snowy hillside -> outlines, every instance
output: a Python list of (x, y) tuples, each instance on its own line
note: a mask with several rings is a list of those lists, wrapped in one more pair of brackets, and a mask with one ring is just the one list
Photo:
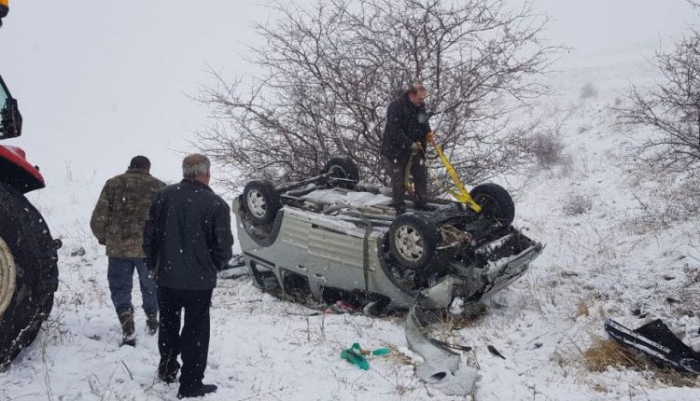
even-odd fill
[[(695, 177), (667, 177), (637, 164), (633, 148), (649, 131), (616, 126), (610, 107), (619, 106), (631, 83), (648, 86), (659, 76), (646, 59), (658, 43), (655, 33), (633, 43), (614, 41), (615, 52), (601, 46), (565, 55), (549, 78), (556, 94), (540, 100), (536, 109), (564, 147), (559, 160), (547, 166), (536, 166), (518, 176), (504, 177), (498, 182), (512, 191), (516, 202), (516, 225), (532, 238), (548, 245), (526, 276), (488, 302), (486, 312), (471, 322), (445, 322), (441, 337), (474, 348), (463, 356), (478, 363), (479, 373), (475, 400), (563, 400), (699, 401), (700, 380), (664, 381), (654, 370), (610, 367), (598, 372), (587, 369), (585, 354), (605, 336), (603, 320), (610, 317), (633, 329), (653, 318), (662, 318), (685, 343), (700, 351), (700, 202), (687, 197), (687, 188)], [(204, 112), (191, 105), (185, 95), (195, 92), (204, 60), (218, 68), (238, 57), (207, 56), (224, 52), (208, 42), (234, 35), (225, 28), (237, 10), (229, 1), (225, 12), (210, 4), (195, 17), (166, 9), (160, 38), (148, 36), (160, 8), (143, 3), (152, 18), (126, 19), (122, 26), (110, 17), (124, 11), (82, 0), (83, 12), (98, 13), (109, 25), (74, 17), (76, 25), (68, 24), (65, 41), (44, 30), (38, 38), (28, 39), (31, 29), (13, 35), (28, 46), (14, 46), (0, 63), (0, 69), (25, 112), (25, 136), (9, 144), (25, 147), (32, 163), (42, 164), (49, 186), (28, 196), (46, 217), (54, 236), (64, 241), (59, 254), (60, 282), (53, 311), (36, 341), (0, 376), (0, 401), (71, 400), (175, 400), (177, 387), (156, 380), (158, 351), (155, 338), (147, 335), (143, 310), (137, 309), (137, 347), (119, 347), (120, 329), (109, 297), (104, 250), (90, 234), (89, 217), (105, 179), (124, 170), (130, 157), (142, 151), (154, 160), (154, 175), (169, 182), (178, 180), (180, 153), (193, 150), (184, 139), (190, 130), (207, 123)], [(264, 294), (247, 277), (221, 281), (214, 294), (209, 362), (204, 382), (217, 384), (220, 390), (205, 400), (454, 400), (420, 381), (413, 371), (422, 358), (407, 349), (402, 317), (374, 318), (356, 314), (326, 314)], [(95, 78), (85, 54), (108, 54), (82, 24), (109, 36), (117, 44), (120, 29), (133, 28), (132, 37), (101, 63), (105, 77)], [(341, 351), (356, 342), (369, 349), (390, 347), (394, 354), (370, 359), (370, 370), (363, 371), (339, 358)], [(29, 53), (58, 69), (54, 75), (41, 74), (41, 65), (24, 66), (16, 60)], [(128, 58), (131, 66), (142, 65), (152, 53), (169, 54), (157, 64), (115, 75)], [(11, 24), (30, 18), (15, 1), (17, 13), (5, 23), (0, 39), (12, 38)], [(557, 37), (583, 47), (587, 36), (580, 31)], [(602, 42), (606, 34), (594, 30), (595, 14), (588, 8), (581, 16)], [(53, 17), (44, 16), (27, 22), (36, 32)], [(217, 26), (211, 36), (199, 39), (192, 31)], [(658, 18), (674, 22), (684, 4)], [(68, 66), (62, 51), (74, 56), (81, 68)], [(566, 30), (568, 18), (562, 16), (553, 27)], [(571, 2), (579, 5), (566, 11), (572, 16), (589, 2)], [(545, 0), (544, 4), (563, 9), (563, 1)], [(506, 358), (495, 357), (486, 349), (491, 344)], [(144, 36), (154, 41), (132, 49)], [(112, 98), (98, 98), (100, 91), (115, 93)], [(134, 290), (135, 305), (140, 306), (140, 294)], [(171, 65), (178, 73), (164, 74)], [(241, 18), (255, 16), (250, 9)], [(217, 17), (214, 24), (202, 16)]]
[[(619, 103), (631, 80), (650, 83), (656, 72), (633, 51), (611, 65), (608, 58), (590, 61), (590, 67), (569, 70), (551, 76), (558, 95), (542, 100), (538, 108), (554, 122), (564, 120), (558, 133), (564, 150), (561, 162), (548, 168), (539, 167), (502, 182), (516, 192), (517, 226), (548, 245), (527, 276), (489, 301), (486, 314), (445, 335), (449, 340), (473, 347), (480, 371), (476, 400), (697, 400), (700, 396), (700, 382), (688, 388), (668, 386), (646, 371), (609, 369), (601, 373), (586, 370), (584, 354), (597, 338), (604, 338), (603, 320), (609, 316), (632, 328), (651, 318), (662, 318), (690, 345), (700, 349), (700, 318), (695, 314), (700, 304), (700, 263), (698, 221), (672, 218), (674, 183), (652, 172), (638, 169), (628, 148), (644, 134), (615, 126), (609, 107)], [(355, 314), (313, 315), (314, 310), (274, 298), (253, 287), (250, 278), (222, 280), (215, 293), (209, 365), (206, 379), (221, 386), (211, 400), (344, 400), (367, 399), (398, 400), (450, 399), (420, 382), (412, 371), (421, 358), (407, 349), (401, 318), (372, 318)], [(177, 391), (154, 378), (158, 354), (155, 339), (146, 335), (142, 310), (137, 314), (138, 345), (134, 348), (118, 346), (119, 328), (111, 306), (106, 279), (106, 259), (88, 230), (89, 211), (102, 183), (73, 177), (68, 168), (62, 180), (31, 196), (65, 245), (60, 252), (61, 279), (55, 309), (37, 341), (0, 377), (0, 400), (143, 400), (174, 399)], [(371, 369), (365, 372), (339, 358), (340, 352), (357, 341), (367, 348), (391, 347), (394, 355), (370, 360)], [(494, 345), (507, 359), (496, 358), (487, 351), (487, 345)]]

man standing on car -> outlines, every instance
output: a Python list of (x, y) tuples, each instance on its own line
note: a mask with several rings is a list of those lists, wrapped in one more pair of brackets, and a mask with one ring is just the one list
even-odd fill
[(398, 214), (405, 212), (404, 193), (406, 189), (405, 181), (408, 168), (413, 177), (415, 190), (415, 209), (422, 210), (426, 208), (427, 196), (427, 180), (428, 176), (424, 152), (425, 146), (431, 132), (424, 101), (429, 94), (421, 83), (414, 83), (401, 96), (390, 103), (387, 110), (387, 120), (383, 137), (381, 153), (388, 160), (388, 172), (390, 176), (392, 185), (392, 202)]
[[(210, 308), (213, 290), (216, 285), (217, 272), (225, 267), (232, 257), (233, 236), (231, 230), (230, 209), (224, 200), (213, 192), (208, 185), (210, 181), (210, 161), (205, 155), (191, 154), (182, 161), (183, 178), (180, 183), (168, 186), (158, 193), (150, 209), (149, 218), (145, 226), (143, 247), (146, 252), (148, 265), (158, 285), (158, 299), (161, 315), (159, 337), (160, 360), (158, 370), (159, 378), (169, 383), (174, 382), (180, 366), (176, 358), (181, 354), (182, 368), (178, 398), (197, 397), (217, 391), (216, 385), (202, 383), (207, 362), (210, 334)], [(180, 334), (181, 313), (184, 308), (184, 326)]]
[(158, 308), (156, 296), (156, 283), (148, 276), (148, 269), (145, 264), (145, 254), (141, 246), (144, 224), (148, 216), (148, 211), (155, 194), (166, 185), (150, 175), (150, 160), (144, 156), (135, 156), (131, 161), (126, 173), (111, 178), (105, 184), (91, 218), (90, 225), (93, 233), (101, 245), (106, 245), (106, 254), (108, 258), (108, 280), (112, 300), (122, 327), (123, 336), (122, 345), (135, 345), (134, 309), (131, 301), (134, 269), (138, 272), (140, 286), (148, 330), (149, 334), (155, 334), (158, 328)]

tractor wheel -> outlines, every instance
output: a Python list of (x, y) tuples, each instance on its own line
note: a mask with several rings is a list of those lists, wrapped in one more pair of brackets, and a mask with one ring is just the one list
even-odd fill
[(389, 230), (389, 240), (391, 252), (401, 265), (409, 269), (416, 270), (422, 270), (428, 265), (433, 257), (437, 246), (441, 238), (439, 231), (433, 223), (418, 216), (413, 214), (402, 214), (395, 219), (392, 223)]
[(330, 172), (332, 178), (336, 178), (338, 180), (330, 179), (328, 183), (332, 186), (337, 186), (349, 189), (353, 189), (359, 181), (359, 170), (357, 164), (352, 159), (345, 157), (334, 157), (329, 160), (324, 167), (322, 172), (325, 173)]
[(24, 347), (28, 346), (37, 336), (42, 323), (50, 314), (53, 304), (53, 299), (58, 283), (57, 252), (60, 242), (52, 239), (48, 227), (40, 214), (20, 192), (0, 182), (0, 368), (10, 363)]
[(273, 222), (276, 216), (277, 212), (282, 206), (279, 195), (270, 181), (265, 181), (255, 180), (246, 184), (243, 194), (244, 205), (250, 216), (250, 218), (254, 225), (264, 225)]
[(490, 183), (485, 183), (475, 187), (469, 192), (476, 203), (482, 207), (480, 218), (483, 219), (500, 223), (505, 226), (509, 225), (513, 222), (515, 214), (515, 209), (513, 201), (507, 190), (496, 184)]

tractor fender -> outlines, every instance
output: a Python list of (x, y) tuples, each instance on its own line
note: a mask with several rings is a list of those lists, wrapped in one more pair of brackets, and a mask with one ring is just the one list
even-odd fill
[(30, 164), (26, 159), (25, 153), (21, 148), (13, 146), (6, 146), (0, 145), (0, 181), (5, 182), (24, 194), (33, 190), (45, 187), (45, 182), (43, 177), (38, 168)]

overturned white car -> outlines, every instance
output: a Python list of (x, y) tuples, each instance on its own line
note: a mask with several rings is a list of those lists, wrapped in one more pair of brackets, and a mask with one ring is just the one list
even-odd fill
[(505, 287), (528, 269), (529, 263), (541, 253), (543, 247), (511, 226), (514, 215), (514, 205), (508, 193), (501, 187), (490, 183), (477, 186), (469, 192), (482, 209), (478, 214), (462, 203), (435, 199), (429, 202), (430, 211), (409, 210), (398, 217), (391, 206), (390, 189), (361, 183), (356, 165), (349, 158), (332, 158), (321, 175), (301, 181), (275, 185), (269, 181), (250, 181), (232, 206), (237, 218), (237, 231), (245, 262), (255, 282), (259, 287), (331, 303), (344, 298), (357, 305), (407, 309), (419, 300), (422, 308), (447, 309), (456, 314), (462, 313), (489, 295)]

